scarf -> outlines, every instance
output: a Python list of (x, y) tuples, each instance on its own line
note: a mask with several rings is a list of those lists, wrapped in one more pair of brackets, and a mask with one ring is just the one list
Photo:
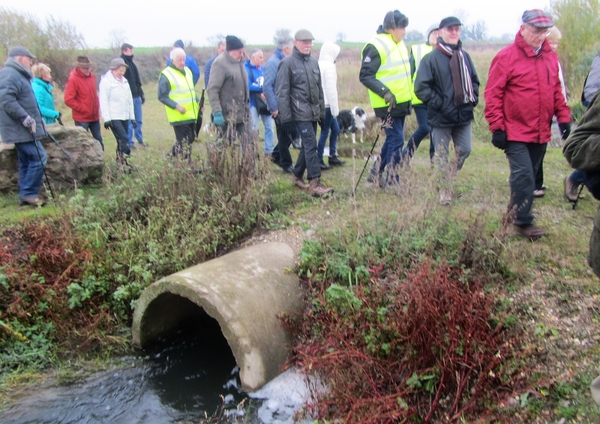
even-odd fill
[(456, 45), (446, 44), (441, 37), (438, 40), (437, 48), (442, 52), (451, 58), (450, 63), (451, 76), (454, 89), (454, 104), (457, 106), (464, 104), (473, 103), (476, 101), (469, 69), (465, 61), (461, 41)]

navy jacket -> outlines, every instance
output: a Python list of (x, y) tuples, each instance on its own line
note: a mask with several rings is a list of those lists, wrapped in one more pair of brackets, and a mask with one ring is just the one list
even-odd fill
[[(4, 67), (0, 71), (0, 136), (4, 143), (14, 143), (29, 142), (42, 139), (46, 136), (45, 128), (35, 95), (31, 85), (32, 75), (26, 68), (19, 63), (9, 58), (6, 62)], [(36, 131), (34, 135), (22, 124), (27, 116), (34, 118), (36, 123)]]

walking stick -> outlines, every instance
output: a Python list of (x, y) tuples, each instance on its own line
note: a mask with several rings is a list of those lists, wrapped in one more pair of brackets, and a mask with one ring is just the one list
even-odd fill
[(578, 200), (579, 200), (584, 187), (584, 184), (581, 184), (579, 188), (579, 189), (576, 200), (573, 202), (572, 203), (572, 209), (575, 210), (578, 204)]
[(46, 180), (46, 183), (50, 192), (52, 200), (55, 200), (55, 198), (48, 176), (46, 172), (46, 168), (45, 164), (42, 163), (41, 155), (35, 138), (35, 133), (32, 133), (33, 142), (37, 152), (39, 161), (43, 168), (43, 172)]
[(381, 133), (381, 130), (388, 125), (388, 122), (390, 118), (390, 114), (388, 111), (388, 113), (382, 121), (382, 123), (379, 128), (378, 131), (377, 135), (373, 143), (370, 151), (364, 166), (362, 170), (358, 180), (354, 188), (352, 195), (355, 196), (357, 188), (361, 180), (365, 170), (368, 164)]

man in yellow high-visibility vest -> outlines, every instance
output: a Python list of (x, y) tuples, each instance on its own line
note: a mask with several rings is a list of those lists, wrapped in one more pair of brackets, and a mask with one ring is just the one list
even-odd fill
[(161, 72), (158, 85), (158, 98), (165, 106), (167, 117), (175, 132), (176, 142), (171, 151), (173, 157), (181, 156), (185, 159), (189, 159), (191, 152), (191, 145), (195, 138), (195, 125), (199, 111), (199, 101), (194, 86), (193, 75), (190, 69), (185, 66), (186, 54), (182, 48), (174, 48), (170, 53), (171, 63)]
[[(404, 127), (405, 117), (411, 113), (412, 84), (408, 50), (403, 40), (408, 22), (408, 18), (396, 9), (387, 13), (377, 35), (366, 44), (362, 52), (362, 62), (359, 76), (361, 83), (369, 89), (369, 97), (376, 116), (384, 120), (389, 118), (391, 124), (385, 126), (386, 139), (380, 152), (380, 162), (371, 169), (369, 181), (374, 181), (379, 175), (380, 187), (399, 184), (397, 169), (400, 163), (404, 139)], [(386, 179), (383, 179), (383, 172), (387, 165)]]

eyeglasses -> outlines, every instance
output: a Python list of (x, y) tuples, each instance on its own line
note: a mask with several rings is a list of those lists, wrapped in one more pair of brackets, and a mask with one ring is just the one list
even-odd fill
[(551, 31), (547, 28), (538, 28), (531, 25), (526, 25), (526, 27), (529, 31), (531, 33), (536, 36), (543, 36), (545, 37), (549, 35)]

